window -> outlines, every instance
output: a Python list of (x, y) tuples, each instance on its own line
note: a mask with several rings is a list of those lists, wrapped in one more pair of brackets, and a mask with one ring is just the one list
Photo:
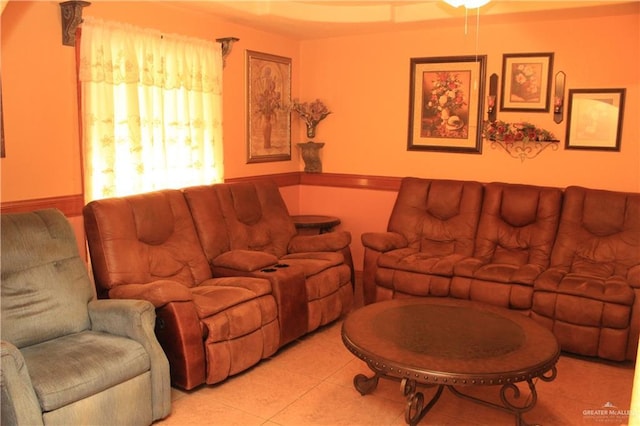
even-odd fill
[(81, 95), (85, 196), (87, 200), (145, 192), (162, 189), (220, 182), (223, 176), (222, 127), (222, 61), (220, 45), (215, 42), (174, 35), (162, 35), (158, 31), (137, 28), (130, 25), (103, 21), (86, 16), (83, 23), (80, 45), (79, 74)]

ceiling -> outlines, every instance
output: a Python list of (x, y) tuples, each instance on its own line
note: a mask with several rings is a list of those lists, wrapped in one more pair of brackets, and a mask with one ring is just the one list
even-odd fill
[[(171, 3), (176, 7), (189, 9), (204, 13), (208, 13), (235, 23), (301, 40), (368, 33), (415, 29), (430, 23), (459, 22), (467, 16), (471, 16), (475, 20), (478, 9), (467, 10), (463, 7), (455, 8), (440, 0), (420, 1), (366, 0), (318, 0), (314, 1), (294, 0), (269, 0), (257, 1), (235, 0), (209, 0), (207, 1), (177, 1)], [(494, 0), (479, 9), (481, 19), (493, 19), (515, 14), (552, 11), (556, 13), (616, 3), (630, 3), (630, 1), (607, 0), (603, 1), (513, 0)]]

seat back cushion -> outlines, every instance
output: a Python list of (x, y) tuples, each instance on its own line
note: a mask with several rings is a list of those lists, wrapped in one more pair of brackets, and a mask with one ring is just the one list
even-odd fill
[(203, 185), (184, 188), (183, 193), (189, 208), (204, 252), (206, 257), (210, 262), (223, 253), (230, 251), (230, 246), (228, 230), (218, 196), (215, 190), (215, 185)]
[(68, 221), (59, 210), (47, 209), (28, 213), (2, 214), (1, 225), (1, 330), (2, 338), (20, 348), (88, 329), (90, 325), (87, 303), (94, 297), (93, 288), (84, 262), (80, 256), (74, 233)]
[[(270, 180), (258, 180), (251, 182), (227, 183), (197, 188), (187, 188), (183, 191), (188, 202), (206, 254), (210, 261), (226, 250), (251, 250), (269, 253), (279, 258), (287, 254), (289, 241), (296, 233), (295, 226), (276, 184)], [(226, 229), (220, 229), (223, 223)]]
[(454, 254), (469, 256), (473, 253), (474, 241), (482, 203), (483, 189), (481, 183), (470, 181), (434, 180), (407, 177), (402, 180), (400, 189), (388, 223), (388, 231), (400, 233), (407, 239), (410, 247), (428, 255), (443, 256)]
[(548, 266), (559, 221), (562, 199), (562, 190), (555, 188), (499, 183), (486, 184), (482, 211), (477, 234), (474, 255), (486, 263), (505, 264), (520, 266), (527, 264), (537, 265), (544, 268)]
[(565, 190), (562, 214), (555, 246), (552, 255), (552, 266), (563, 268), (568, 272), (602, 278), (614, 276), (626, 277), (630, 268), (640, 264), (640, 194), (597, 190), (573, 186)]
[(177, 190), (164, 190), (154, 192), (124, 197), (91, 201), (83, 210), (85, 227), (96, 284), (101, 296), (116, 286), (126, 284), (142, 284), (161, 279), (168, 279), (190, 287), (211, 277), (210, 269), (201, 247), (189, 209), (181, 191)]

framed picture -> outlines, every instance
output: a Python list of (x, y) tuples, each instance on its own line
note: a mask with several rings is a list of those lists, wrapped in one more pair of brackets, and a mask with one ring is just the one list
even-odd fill
[(568, 118), (565, 148), (570, 149), (603, 150), (620, 151), (625, 94), (627, 89), (569, 89)]
[(289, 108), (291, 96), (291, 59), (279, 56), (247, 50), (246, 54), (247, 132), (247, 163), (291, 160), (290, 112)]
[(5, 150), (4, 129), (3, 115), (2, 108), (2, 90), (1, 77), (0, 79), (0, 158), (4, 158), (5, 156)]
[(484, 98), (486, 55), (470, 56), (410, 58), (410, 90), (408, 150), (421, 150), (468, 153), (480, 153), (482, 146), (482, 110), (480, 100)]
[(550, 107), (550, 95), (554, 53), (527, 53), (523, 54), (503, 54), (503, 72), (501, 96), (501, 111), (510, 111), (548, 112)]

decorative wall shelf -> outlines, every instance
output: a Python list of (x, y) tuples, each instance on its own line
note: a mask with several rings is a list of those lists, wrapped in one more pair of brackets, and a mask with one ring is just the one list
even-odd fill
[(502, 148), (508, 154), (513, 158), (518, 158), (523, 162), (527, 159), (532, 159), (538, 156), (543, 151), (550, 147), (554, 151), (558, 150), (559, 140), (539, 141), (514, 141), (510, 142), (493, 140), (489, 139), (492, 148), (495, 149), (498, 147)]
[(493, 149), (500, 147), (513, 158), (518, 158), (522, 161), (535, 158), (543, 151), (550, 147), (555, 151), (558, 149), (559, 142), (552, 133), (527, 122), (513, 123), (508, 123), (501, 121), (485, 121), (483, 127), (483, 137), (490, 142)]

